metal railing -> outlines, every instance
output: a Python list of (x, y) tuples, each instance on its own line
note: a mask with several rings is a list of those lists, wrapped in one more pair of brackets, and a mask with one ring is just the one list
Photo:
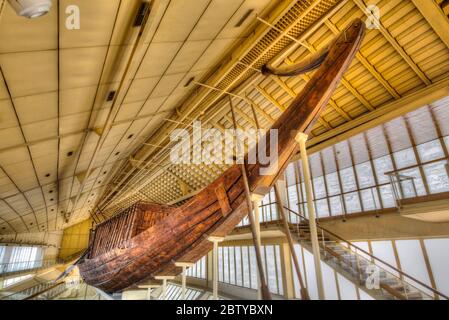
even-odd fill
[(0, 298), (0, 300), (22, 300), (29, 299), (29, 298), (42, 293), (52, 288), (66, 283), (60, 282), (55, 284), (52, 280), (47, 282), (43, 282), (31, 287), (22, 290), (11, 294)]
[[(323, 252), (330, 255), (341, 263), (346, 264), (357, 278), (360, 283), (365, 282), (369, 275), (366, 271), (367, 267), (372, 265), (377, 262), (376, 267), (383, 267), (381, 272), (384, 276), (380, 281), (380, 290), (384, 291), (398, 299), (413, 299), (412, 292), (418, 292), (422, 295), (422, 299), (435, 299), (443, 298), (449, 301), (449, 297), (440, 292), (419, 280), (411, 276), (383, 260), (375, 256), (363, 249), (323, 227), (317, 222), (316, 224), (321, 236), (320, 246)], [(305, 216), (283, 205), (285, 209), (301, 218), (297, 224), (298, 235), (304, 237), (304, 233), (300, 230), (300, 224), (309, 221)], [(424, 288), (432, 293), (435, 296), (433, 297), (409, 282), (414, 283)], [(329, 239), (334, 239), (337, 243), (338, 248), (331, 248)], [(347, 246), (342, 245), (338, 243), (345, 243)], [(337, 250), (343, 252), (338, 254)], [(391, 270), (385, 270), (385, 267)]]
[(40, 269), (47, 268), (53, 266), (57, 264), (62, 263), (62, 261), (55, 259), (48, 259), (46, 260), (41, 260), (27, 261), (7, 263), (0, 264), (0, 275), (4, 275), (9, 274)]
[(415, 177), (410, 176), (402, 174), (396, 171), (396, 172), (385, 173), (389, 178), (390, 183), (393, 195), (397, 208), (400, 209), (402, 208), (402, 199), (417, 197), (418, 195), (415, 179)]

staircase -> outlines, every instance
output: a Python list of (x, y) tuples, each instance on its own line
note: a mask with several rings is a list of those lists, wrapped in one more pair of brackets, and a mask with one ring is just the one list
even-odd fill
[[(449, 299), (448, 297), (414, 278), (397, 269), (393, 266), (373, 256), (369, 253), (323, 228), (317, 223), (319, 245), (321, 260), (335, 270), (352, 282), (358, 287), (376, 300), (418, 300)], [(311, 237), (308, 220), (303, 216), (285, 206), (285, 209), (299, 217), (297, 224), (288, 223), (293, 238), (301, 244), (306, 249), (312, 252)], [(427, 289), (425, 292), (410, 283), (416, 283)], [(392, 272), (387, 270), (395, 270)]]

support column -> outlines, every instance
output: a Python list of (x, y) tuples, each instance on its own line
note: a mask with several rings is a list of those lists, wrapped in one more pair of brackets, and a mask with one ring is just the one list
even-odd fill
[(310, 234), (312, 246), (312, 252), (314, 257), (315, 271), (318, 291), (318, 295), (320, 300), (324, 300), (325, 298), (323, 282), (322, 276), (321, 265), (320, 251), (317, 233), (316, 218), (315, 209), (313, 199), (310, 170), (306, 148), (306, 142), (309, 136), (303, 133), (298, 133), (295, 139), (298, 143), (300, 147), (300, 153), (301, 157), (304, 176), (304, 183), (306, 192), (308, 213), (309, 217), (309, 222)]
[(287, 206), (288, 200), (287, 191), (287, 187), (285, 177), (281, 176), (276, 183), (274, 187), (276, 201), (278, 205), (278, 213), (282, 222), (285, 234), (286, 234), (289, 247), (289, 252), (291, 255), (294, 265), (298, 280), (301, 297), (302, 300), (309, 300), (310, 298), (307, 290), (305, 286), (301, 272), (298, 258), (295, 251), (293, 239), (289, 227), (289, 221), (286, 213), (284, 208)]
[(192, 267), (196, 264), (189, 262), (175, 262), (175, 266), (177, 267), (181, 267), (182, 269), (182, 287), (181, 300), (185, 300), (186, 286), (186, 272), (187, 268)]
[[(253, 204), (254, 218), (256, 233), (256, 240), (259, 245), (259, 247), (261, 247), (261, 243), (260, 222), (260, 207), (262, 200), (264, 196), (259, 194), (253, 193), (251, 195), (251, 199)], [(259, 276), (257, 277), (258, 283), (258, 294), (257, 296), (260, 301), (262, 299), (262, 295), (260, 283), (260, 278)]]
[(216, 237), (212, 236), (207, 239), (212, 242), (213, 242), (213, 270), (212, 274), (213, 292), (213, 296), (214, 300), (218, 300), (218, 243), (223, 241), (225, 239), (222, 237)]
[(161, 294), (162, 300), (166, 300), (167, 284), (167, 280), (173, 280), (176, 278), (173, 276), (155, 276), (155, 279), (158, 280), (162, 280), (162, 292)]
[(293, 271), (291, 256), (291, 252), (288, 243), (281, 243), (280, 246), (282, 272), (282, 274), (284, 293), (285, 298), (291, 300), (295, 298), (294, 284)]
[(161, 283), (149, 283), (151, 284), (139, 285), (138, 287), (143, 289), (147, 289), (147, 299), (145, 300), (151, 300), (151, 294), (153, 289), (161, 287)]
[(206, 284), (207, 288), (212, 289), (213, 281), (213, 250), (209, 251), (206, 257)]

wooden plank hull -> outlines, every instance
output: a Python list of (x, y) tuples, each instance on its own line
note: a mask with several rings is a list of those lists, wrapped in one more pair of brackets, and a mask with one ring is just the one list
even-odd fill
[[(164, 214), (149, 227), (128, 239), (117, 242), (114, 248), (108, 247), (106, 253), (100, 250), (81, 261), (79, 265), (80, 273), (85, 282), (108, 292), (117, 292), (159, 275), (178, 275), (181, 269), (175, 267), (174, 262), (195, 262), (212, 250), (212, 244), (207, 240), (207, 236), (226, 236), (247, 214), (242, 173), (238, 165), (234, 165), (198, 194), (180, 207), (164, 207)], [(303, 90), (284, 113), (274, 124), (272, 129), (278, 129), (278, 169), (271, 175), (260, 175), (261, 163), (246, 165), (251, 192), (266, 193), (284, 170), (292, 156), (299, 150), (295, 138), (298, 132), (308, 133), (322, 110), (327, 105), (328, 101), (351, 62), (360, 46), (364, 33), (364, 26), (362, 20), (356, 20), (335, 42), (330, 49), (326, 59)], [(161, 211), (153, 205), (148, 207), (146, 212)], [(266, 155), (270, 153), (270, 143), (267, 137)], [(114, 230), (110, 230), (108, 237), (114, 237)], [(96, 245), (97, 238), (89, 243)], [(121, 229), (129, 231), (126, 226)]]

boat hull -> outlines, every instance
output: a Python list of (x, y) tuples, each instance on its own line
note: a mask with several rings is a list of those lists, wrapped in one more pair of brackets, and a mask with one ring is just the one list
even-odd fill
[[(175, 262), (196, 262), (212, 249), (212, 243), (206, 239), (210, 236), (226, 236), (247, 214), (244, 183), (240, 166), (233, 165), (211, 184), (183, 205), (169, 210), (167, 216), (137, 235), (100, 255), (91, 254), (79, 263), (80, 274), (87, 283), (108, 292), (120, 291), (160, 275), (178, 275), (182, 269), (175, 267)], [(356, 20), (334, 43), (330, 49), (324, 62), (291, 105), (271, 127), (278, 130), (278, 141), (275, 147), (278, 153), (277, 171), (269, 175), (260, 175), (261, 163), (246, 164), (250, 192), (266, 194), (285, 169), (293, 155), (298, 152), (297, 133), (309, 133), (313, 125), (326, 105), (359, 48), (364, 35), (364, 26), (362, 20)], [(270, 154), (270, 147), (272, 143), (267, 135), (266, 154)]]

